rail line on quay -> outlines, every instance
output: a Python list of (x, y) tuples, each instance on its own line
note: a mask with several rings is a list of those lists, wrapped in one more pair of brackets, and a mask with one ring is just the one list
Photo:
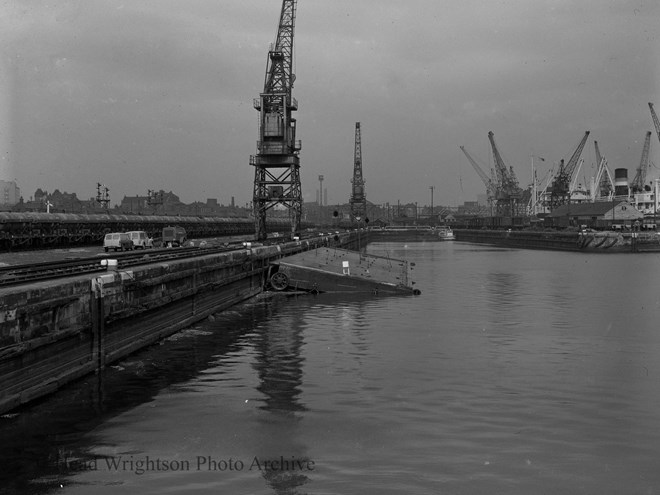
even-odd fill
[[(110, 254), (105, 254), (83, 258), (67, 259), (17, 265), (0, 266), (0, 288), (30, 282), (37, 282), (66, 277), (107, 271), (109, 269), (121, 269), (143, 265), (223, 253), (240, 249), (249, 246), (275, 245), (281, 243), (282, 239), (256, 243), (245, 241), (236, 241), (213, 246), (191, 246), (145, 250), (139, 252), (133, 251)], [(113, 260), (117, 264), (112, 264)]]
[(137, 253), (132, 252), (113, 255), (106, 255), (82, 258), (0, 267), (0, 287), (30, 282), (35, 282), (90, 273), (107, 271), (109, 261), (116, 260), (117, 269), (135, 266), (200, 256), (225, 252), (238, 249), (237, 245), (232, 246), (212, 247), (186, 247), (174, 249), (163, 249)]

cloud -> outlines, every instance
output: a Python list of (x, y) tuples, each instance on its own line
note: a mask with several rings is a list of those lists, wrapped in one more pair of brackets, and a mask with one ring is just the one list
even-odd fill
[[(529, 154), (547, 154), (550, 163), (570, 154), (585, 130), (591, 130), (610, 162), (634, 168), (642, 151), (638, 142), (651, 125), (647, 102), (658, 98), (660, 9), (652, 2), (631, 1), (464, 1), (412, 0), (405, 4), (391, 0), (299, 1), (295, 43), (296, 97), (299, 101), (298, 136), (303, 142), (301, 175), (305, 197), (314, 198), (318, 174), (324, 174), (330, 202), (346, 201), (350, 193), (355, 122), (362, 121), (364, 170), (370, 201), (428, 201), (428, 185), (434, 184), (437, 204), (473, 199), (484, 187), (457, 147), (464, 145), (482, 159), (489, 156), (487, 133), (492, 130), (523, 184), (529, 181)], [(3, 79), (3, 126), (0, 142), (8, 175), (15, 174), (27, 196), (38, 187), (55, 187), (89, 197), (97, 180), (109, 182), (116, 200), (154, 188), (172, 189), (186, 201), (215, 197), (226, 204), (233, 195), (240, 204), (251, 200), (253, 171), (247, 163), (257, 141), (257, 118), (251, 102), (262, 91), (268, 46), (275, 38), (281, 2), (258, 0), (236, 2), (148, 0), (135, 3), (116, 0), (58, 1), (54, 3), (18, 1), (3, 6), (7, 27), (1, 32)]]

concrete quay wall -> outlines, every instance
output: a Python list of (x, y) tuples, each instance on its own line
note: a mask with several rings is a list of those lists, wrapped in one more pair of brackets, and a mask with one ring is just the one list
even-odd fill
[(487, 230), (455, 229), (456, 241), (461, 241), (488, 244), (505, 247), (603, 253), (627, 253), (660, 252), (660, 236), (656, 231), (644, 232), (586, 231), (543, 231)]
[(559, 250), (574, 251), (579, 251), (578, 241), (578, 232), (534, 231), (499, 230), (455, 229), (454, 232), (456, 240), (469, 242), (491, 244), (506, 247)]
[(269, 246), (260, 246), (198, 257), (139, 266), (131, 269), (104, 272), (99, 275), (80, 276), (28, 284), (0, 291), (0, 414), (56, 390), (70, 381), (101, 369), (105, 366), (215, 313), (256, 295), (262, 291), (270, 263), (283, 256), (326, 245), (356, 248), (358, 242), (355, 232)]

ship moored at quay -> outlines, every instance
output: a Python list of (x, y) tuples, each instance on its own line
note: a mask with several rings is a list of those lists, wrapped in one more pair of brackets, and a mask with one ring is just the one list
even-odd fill
[(591, 229), (557, 231), (504, 229), (500, 230), (477, 229), (455, 229), (456, 241), (480, 243), (512, 248), (538, 249), (601, 253), (631, 253), (660, 252), (660, 233), (653, 231), (599, 231)]
[(614, 198), (610, 201), (601, 201), (578, 203), (568, 203), (556, 206), (553, 210), (534, 216), (510, 216), (474, 217), (467, 219), (462, 226), (455, 227), (457, 241), (485, 243), (509, 247), (594, 252), (660, 252), (660, 238), (658, 234), (655, 214), (640, 212), (639, 205), (632, 203), (625, 198)]

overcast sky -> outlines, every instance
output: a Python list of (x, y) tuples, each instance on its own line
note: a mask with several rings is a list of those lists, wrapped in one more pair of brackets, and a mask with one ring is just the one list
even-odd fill
[[(570, 156), (586, 130), (591, 130), (581, 173), (588, 183), (595, 160), (594, 138), (612, 168), (627, 167), (631, 178), (640, 161), (645, 133), (653, 128), (647, 102), (652, 101), (660, 111), (660, 3), (655, 0), (450, 0), (299, 0), (296, 20), (295, 59), (298, 137), (302, 141), (301, 178), (305, 200), (315, 200), (319, 174), (324, 174), (330, 204), (348, 201), (353, 162), (355, 122), (361, 122), (363, 162), (367, 199), (375, 203), (430, 202), (430, 186), (434, 186), (434, 204), (457, 205), (474, 199), (486, 189), (458, 147), (462, 144), (487, 167), (493, 162), (487, 135), (492, 130), (505, 161), (514, 168), (523, 187), (531, 182), (531, 154), (547, 159), (535, 161), (541, 177), (553, 163)], [(84, 199), (94, 196), (97, 181), (109, 186), (113, 205), (125, 195), (145, 195), (148, 189), (172, 190), (186, 203), (213, 197), (228, 205), (233, 195), (239, 205), (251, 201), (254, 172), (248, 157), (256, 152), (257, 114), (251, 103), (263, 88), (268, 46), (276, 37), (281, 0), (0, 0), (0, 179), (17, 181), (26, 200), (39, 188), (74, 192)], [(660, 168), (660, 143), (654, 131), (651, 159)]]

